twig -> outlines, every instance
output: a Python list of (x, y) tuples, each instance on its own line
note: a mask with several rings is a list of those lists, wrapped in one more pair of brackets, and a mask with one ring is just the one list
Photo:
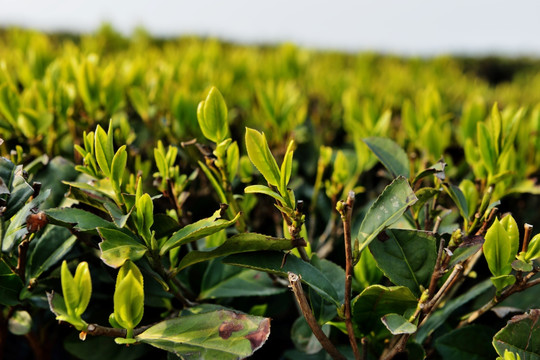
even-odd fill
[(525, 223), (527, 224), (524, 224), (524, 234), (522, 247), (522, 251), (525, 252), (527, 251), (529, 242), (532, 232), (533, 226), (529, 224)]
[(25, 283), (25, 273), (27, 258), (27, 253), (29, 246), (30, 242), (28, 238), (26, 238), (19, 244), (18, 249), (18, 261), (16, 269), (19, 276), (23, 283)]
[(367, 347), (368, 343), (368, 339), (367, 337), (363, 337), (361, 340), (362, 351), (362, 355), (361, 360), (367, 360), (368, 356), (368, 351)]
[(299, 276), (289, 271), (288, 275), (289, 283), (295, 296), (297, 302), (306, 321), (317, 339), (328, 354), (335, 360), (346, 360), (345, 356), (342, 355), (326, 336), (317, 322), (308, 303), (303, 291)]
[[(89, 324), (85, 332), (87, 335), (98, 336), (118, 337), (125, 338), (127, 334), (126, 329), (115, 328), (107, 327), (96, 324)], [(140, 334), (155, 324), (152, 324), (133, 329), (133, 335), (136, 336)]]
[(442, 256), (444, 252), (445, 240), (441, 236), (435, 268), (433, 273), (431, 279), (429, 287), (429, 294), (435, 294), (435, 290), (436, 288), (437, 282), (439, 279), (444, 273), (444, 268), (442, 265)]
[(382, 360), (389, 360), (396, 356), (397, 355), (405, 351), (406, 347), (406, 344), (410, 336), (410, 334), (402, 334), (402, 335), (394, 337), (394, 338), (389, 347), (386, 348), (383, 352), (380, 358)]
[(452, 272), (440, 289), (426, 305), (424, 310), (427, 314), (423, 321), (424, 322), (426, 321), (432, 311), (436, 308), (440, 301), (446, 293), (453, 285), (462, 273), (464, 269), (463, 265), (459, 264), (456, 264)]
[(157, 273), (161, 276), (163, 280), (165, 280), (169, 287), (168, 292), (172, 294), (175, 298), (181, 302), (183, 306), (187, 308), (192, 307), (197, 303), (192, 302), (185, 297), (176, 287), (175, 280), (175, 276), (171, 277), (164, 268), (158, 255), (154, 253), (152, 256), (152, 266)]
[(351, 291), (352, 287), (353, 265), (351, 230), (351, 223), (353, 204), (354, 206), (355, 195), (353, 191), (350, 191), (346, 202), (342, 201), (338, 204), (337, 209), (340, 213), (343, 224), (344, 232), (344, 241), (346, 262), (345, 293), (345, 302), (344, 306), (345, 316), (345, 322), (349, 339), (356, 359), (359, 360), (361, 357), (356, 340), (356, 339), (352, 322), (351, 307)]

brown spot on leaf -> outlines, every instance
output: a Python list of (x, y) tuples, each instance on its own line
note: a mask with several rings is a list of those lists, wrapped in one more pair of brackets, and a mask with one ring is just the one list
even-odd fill
[(264, 344), (268, 337), (270, 332), (270, 318), (265, 318), (259, 325), (257, 330), (251, 332), (244, 337), (249, 340), (251, 345), (252, 351), (254, 351), (258, 349)]
[(377, 239), (382, 242), (384, 242), (389, 239), (389, 238), (388, 234), (384, 231), (380, 232), (377, 236)]
[(232, 333), (236, 331), (239, 331), (243, 329), (243, 324), (237, 322), (229, 321), (225, 321), (220, 325), (219, 330), (219, 335), (222, 339), (226, 340), (231, 337)]

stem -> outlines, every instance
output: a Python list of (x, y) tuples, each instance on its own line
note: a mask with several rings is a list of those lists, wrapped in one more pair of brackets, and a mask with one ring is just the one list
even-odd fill
[(29, 246), (30, 242), (28, 238), (26, 238), (19, 244), (18, 249), (19, 252), (18, 257), (18, 261), (16, 269), (19, 276), (23, 283), (25, 283), (25, 271), (27, 259), (27, 253)]
[(482, 199), (482, 201), (479, 210), (475, 215), (474, 221), (473, 222), (469, 228), (467, 232), (469, 236), (473, 234), (475, 228), (480, 220), (480, 219), (484, 217), (485, 210), (487, 209), (490, 200), (494, 190), (494, 185), (490, 185), (487, 190)]
[(33, 331), (30, 332), (24, 335), (28, 342), (34, 354), (36, 360), (43, 360), (50, 359), (50, 353), (45, 351), (45, 350), (38, 337)]
[[(101, 326), (97, 324), (89, 324), (85, 332), (86, 334), (94, 336), (99, 336), (118, 337), (125, 338), (127, 334), (127, 330), (125, 329), (113, 328), (109, 327)], [(155, 324), (150, 324), (152, 325), (148, 325), (133, 329), (133, 335), (136, 336), (140, 334)]]
[[(317, 255), (321, 258), (325, 258), (332, 252), (334, 244), (334, 236), (333, 236), (336, 223), (336, 219), (337, 217), (335, 212), (331, 212), (329, 220), (323, 233), (319, 238), (318, 244), (319, 250), (318, 248)], [(334, 206), (335, 209), (335, 202), (333, 202)]]
[(410, 336), (410, 334), (404, 334), (395, 338), (396, 339), (392, 345), (389, 351), (385, 352), (381, 355), (380, 359), (385, 360), (389, 360), (396, 356), (397, 355), (405, 351), (406, 347), (406, 344)]
[(367, 337), (363, 337), (361, 340), (362, 352), (361, 360), (367, 360), (368, 358), (368, 349), (367, 347), (368, 343), (368, 339)]
[(346, 261), (345, 278), (345, 320), (348, 336), (356, 359), (359, 360), (361, 357), (354, 333), (351, 311), (351, 294), (353, 270), (353, 264), (351, 232), (351, 227), (352, 209), (354, 204), (355, 196), (354, 192), (350, 190), (346, 202), (340, 202), (341, 205), (338, 205), (337, 209), (340, 213), (343, 224), (344, 232), (344, 240)]
[(346, 360), (346, 358), (341, 354), (324, 333), (315, 318), (304, 294), (299, 276), (289, 271), (288, 275), (289, 283), (295, 296), (297, 302), (306, 321), (317, 339), (328, 354), (335, 360)]
[(460, 276), (464, 269), (463, 265), (459, 264), (456, 264), (452, 272), (445, 282), (441, 287), (437, 293), (433, 297), (427, 305), (426, 308), (428, 314), (423, 321), (424, 321), (428, 318), (430, 313), (436, 308), (440, 301), (446, 293), (453, 285), (458, 278)]
[(528, 223), (524, 224), (524, 234), (522, 247), (522, 251), (525, 252), (528, 250), (528, 246), (530, 238), (532, 234), (533, 225), (527, 224)]
[(433, 273), (431, 279), (429, 287), (429, 294), (435, 294), (435, 290), (437, 285), (437, 282), (442, 275), (444, 274), (444, 270), (442, 270), (442, 256), (444, 252), (445, 240), (441, 238), (439, 246), (437, 258), (435, 268)]
[(197, 304), (188, 300), (176, 287), (173, 279), (167, 273), (167, 272), (163, 266), (160, 259), (158, 255), (154, 252), (152, 255), (152, 266), (155, 270), (169, 286), (168, 292), (172, 294), (176, 299), (180, 301), (185, 308), (191, 307)]

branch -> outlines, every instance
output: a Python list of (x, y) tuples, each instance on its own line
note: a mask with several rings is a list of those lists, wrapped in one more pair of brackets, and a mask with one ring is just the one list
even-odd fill
[(338, 204), (337, 209), (340, 213), (343, 224), (344, 232), (344, 240), (346, 261), (345, 294), (345, 302), (344, 306), (345, 316), (345, 320), (348, 336), (356, 359), (359, 360), (361, 357), (356, 340), (352, 323), (351, 306), (351, 294), (353, 270), (353, 260), (351, 242), (352, 244), (351, 235), (351, 227), (352, 209), (354, 204), (355, 196), (354, 192), (350, 191), (346, 202), (342, 201)]
[(288, 275), (289, 283), (295, 296), (297, 302), (306, 321), (317, 339), (328, 354), (335, 360), (346, 360), (346, 359), (329, 340), (320, 327), (315, 318), (304, 294), (303, 291), (299, 276), (289, 271)]
[[(126, 329), (123, 329), (107, 327), (96, 324), (89, 324), (86, 330), (82, 332), (80, 336), (83, 341), (85, 336), (86, 335), (99, 336), (118, 337), (125, 338), (127, 333)], [(136, 336), (140, 334), (149, 328), (156, 324), (147, 325), (133, 329), (133, 335)]]
[(27, 253), (29, 246), (30, 242), (28, 238), (26, 238), (19, 244), (18, 249), (18, 261), (16, 269), (19, 276), (23, 283), (25, 283), (25, 274), (27, 258)]
[(523, 291), (533, 286), (540, 284), (540, 278), (533, 280), (530, 279), (540, 271), (536, 268), (530, 272), (524, 277), (505, 290), (498, 296), (496, 296), (483, 306), (479, 309), (470, 314), (467, 318), (463, 320), (459, 323), (458, 328), (460, 328), (473, 322), (481, 316), (492, 309), (496, 305), (504, 300), (514, 293)]

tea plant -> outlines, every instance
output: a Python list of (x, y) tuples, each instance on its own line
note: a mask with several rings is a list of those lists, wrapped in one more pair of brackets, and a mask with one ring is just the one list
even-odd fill
[[(99, 34), (78, 39), (75, 45), (61, 39), (19, 30), (4, 31), (0, 37), (0, 151), (1, 251), (0, 268), (0, 352), (12, 351), (6, 339), (25, 336), (36, 358), (47, 358), (57, 334), (79, 334), (80, 340), (67, 337), (63, 346), (76, 357), (87, 358), (101, 348), (105, 357), (153, 356), (155, 347), (185, 358), (232, 359), (249, 357), (267, 341), (282, 341), (254, 353), (260, 357), (361, 359), (422, 358), (538, 358), (538, 338), (537, 304), (540, 238), (525, 221), (535, 222), (534, 212), (523, 212), (521, 202), (534, 203), (534, 197), (520, 194), (539, 194), (534, 177), (538, 170), (538, 133), (540, 118), (535, 93), (517, 81), (502, 90), (460, 73), (459, 60), (441, 59), (421, 61), (314, 53), (286, 45), (265, 51), (193, 39), (159, 44), (142, 35), (130, 42), (106, 27)], [(519, 312), (506, 325), (492, 314), (504, 317)], [(504, 104), (502, 112), (496, 103), (487, 111), (494, 98)], [(328, 66), (337, 66), (341, 70), (330, 74)], [(285, 306), (272, 302), (278, 297)]]

